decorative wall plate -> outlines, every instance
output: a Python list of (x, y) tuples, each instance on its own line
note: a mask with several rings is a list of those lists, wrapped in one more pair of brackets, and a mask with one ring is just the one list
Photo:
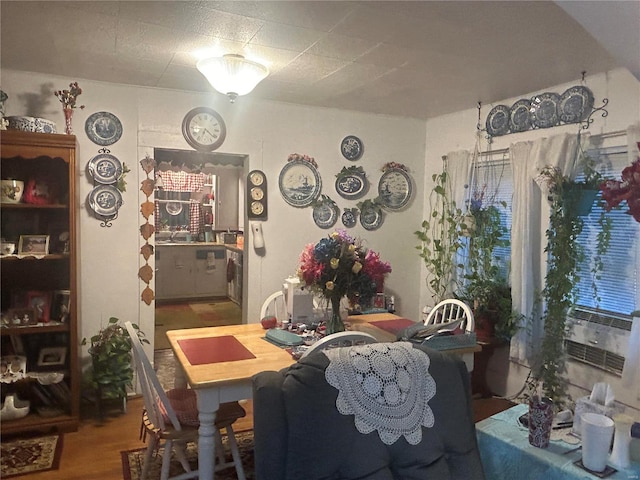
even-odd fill
[(358, 137), (351, 135), (344, 137), (341, 143), (341, 152), (344, 157), (349, 160), (353, 161), (358, 160), (362, 156), (363, 152), (363, 143)]
[(592, 111), (594, 103), (594, 97), (592, 93), (587, 87), (581, 86), (575, 86), (566, 90), (561, 96), (557, 106), (557, 110), (560, 121), (567, 123), (576, 123), (585, 120)]
[(492, 136), (498, 136), (503, 135), (509, 132), (510, 109), (505, 105), (496, 105), (489, 113), (486, 120), (486, 129), (488, 134)]
[(165, 204), (165, 208), (167, 212), (167, 213), (173, 216), (177, 215), (181, 213), (183, 209), (183, 204), (179, 202), (168, 202)]
[(120, 191), (115, 187), (111, 185), (98, 185), (89, 193), (88, 200), (89, 207), (98, 215), (104, 217), (112, 217), (117, 215), (119, 208), (123, 205), (123, 200)]
[(520, 99), (511, 106), (510, 111), (510, 131), (514, 133), (526, 131), (531, 128), (531, 115), (530, 111), (531, 107), (531, 101), (528, 99)]
[(123, 171), (123, 167), (120, 161), (114, 155), (103, 153), (93, 157), (88, 164), (88, 170), (90, 174), (97, 183), (104, 184), (111, 184), (116, 183), (118, 179), (122, 176)]
[(537, 128), (548, 128), (557, 125), (559, 121), (557, 109), (560, 99), (559, 95), (551, 92), (547, 92), (534, 97), (531, 102), (531, 121), (533, 126)]
[(363, 227), (367, 230), (376, 230), (382, 225), (383, 221), (383, 213), (381, 208), (375, 205), (365, 205), (360, 212), (360, 222)]
[(357, 223), (357, 217), (358, 209), (354, 208), (345, 208), (341, 218), (342, 222), (345, 227), (350, 228), (354, 227)]
[(85, 123), (85, 131), (89, 139), (94, 143), (101, 146), (106, 146), (114, 144), (120, 139), (123, 132), (122, 125), (119, 119), (112, 113), (102, 111), (104, 112), (97, 112), (89, 116)]
[(320, 193), (322, 185), (320, 176), (314, 165), (307, 161), (301, 160), (294, 160), (288, 162), (281, 171), (279, 177), (279, 185), (280, 191), (285, 201), (291, 205), (297, 207), (307, 207), (316, 200)]
[(335, 182), (335, 189), (340, 196), (346, 199), (359, 199), (367, 193), (369, 185), (366, 175), (362, 172), (354, 172), (356, 171), (345, 174), (339, 174)]
[(333, 227), (337, 221), (339, 214), (339, 209), (335, 203), (331, 201), (327, 201), (316, 205), (313, 209), (313, 218), (316, 225), (323, 229), (327, 229)]
[(412, 182), (410, 177), (407, 172), (399, 168), (392, 168), (385, 171), (380, 178), (378, 186), (378, 194), (384, 207), (393, 210), (398, 210), (406, 206), (409, 201), (412, 194)]

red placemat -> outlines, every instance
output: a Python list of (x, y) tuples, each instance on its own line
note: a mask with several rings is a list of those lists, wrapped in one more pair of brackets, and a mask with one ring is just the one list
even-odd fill
[(198, 365), (222, 362), (227, 362), (255, 358), (253, 354), (237, 340), (234, 336), (230, 335), (226, 336), (188, 339), (177, 341), (191, 365)]
[(415, 325), (416, 322), (406, 318), (399, 318), (395, 319), (383, 320), (369, 322), (376, 327), (391, 333), (396, 334), (402, 330), (410, 326)]

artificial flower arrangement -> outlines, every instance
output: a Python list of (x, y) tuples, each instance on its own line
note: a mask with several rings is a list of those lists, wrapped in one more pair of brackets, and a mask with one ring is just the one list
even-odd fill
[[(622, 201), (626, 201), (628, 206), (628, 213), (638, 222), (640, 222), (640, 155), (631, 165), (624, 168), (621, 173), (621, 180), (606, 180), (601, 184), (602, 198), (605, 203), (605, 208), (608, 212), (613, 208), (618, 207)], [(638, 142), (637, 147), (640, 151), (640, 142)]]
[(344, 330), (344, 325), (339, 313), (341, 299), (346, 296), (352, 302), (361, 301), (370, 301), (377, 293), (383, 291), (385, 276), (392, 271), (390, 264), (381, 260), (378, 253), (363, 246), (361, 240), (352, 238), (343, 230), (337, 230), (330, 234), (327, 238), (323, 238), (315, 244), (308, 244), (301, 254), (298, 275), (302, 282), (312, 291), (321, 295), (331, 303), (332, 309), (332, 316), (327, 322), (327, 334), (333, 333)]
[[(73, 82), (69, 84), (70, 89), (59, 90), (53, 93), (55, 96), (59, 98), (60, 102), (62, 103), (63, 109), (71, 109), (76, 108), (77, 97), (82, 93), (82, 89), (79, 87), (78, 82)], [(79, 108), (84, 110), (85, 106), (84, 105), (80, 105)]]

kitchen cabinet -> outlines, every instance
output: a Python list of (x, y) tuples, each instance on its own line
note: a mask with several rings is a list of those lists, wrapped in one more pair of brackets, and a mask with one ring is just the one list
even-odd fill
[[(1, 390), (3, 405), (8, 396), (29, 402), (28, 414), (20, 418), (1, 420), (2, 435), (32, 431), (57, 429), (63, 431), (77, 430), (80, 418), (80, 377), (77, 330), (77, 268), (76, 153), (76, 137), (72, 135), (47, 134), (7, 130), (1, 133), (1, 178), (24, 181), (25, 191), (20, 201), (8, 202), (5, 198), (0, 206), (2, 235), (5, 240), (17, 244), (13, 254), (6, 252), (0, 257), (2, 327), (0, 331), (3, 361)], [(20, 357), (26, 361), (25, 371), (11, 378), (9, 364), (19, 363)], [(21, 237), (23, 241), (23, 251), (18, 250)]]
[(203, 244), (182, 244), (156, 245), (156, 300), (168, 300), (227, 296), (225, 245)]

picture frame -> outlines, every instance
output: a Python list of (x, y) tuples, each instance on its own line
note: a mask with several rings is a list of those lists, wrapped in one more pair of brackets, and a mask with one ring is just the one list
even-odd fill
[(63, 347), (45, 347), (41, 348), (38, 355), (37, 366), (39, 367), (58, 366), (62, 366), (65, 364), (67, 352), (67, 347), (61, 346)]
[(11, 308), (7, 310), (6, 317), (9, 326), (18, 326), (33, 325), (37, 324), (36, 312), (33, 308), (29, 307), (21, 307), (19, 308)]
[(51, 291), (27, 291), (27, 307), (34, 309), (35, 313), (36, 323), (47, 323), (50, 321), (51, 301)]
[(69, 321), (70, 313), (70, 304), (71, 290), (54, 290), (52, 298), (50, 320), (62, 323), (66, 323)]
[(47, 255), (49, 252), (50, 235), (20, 235), (18, 247), (18, 255)]

